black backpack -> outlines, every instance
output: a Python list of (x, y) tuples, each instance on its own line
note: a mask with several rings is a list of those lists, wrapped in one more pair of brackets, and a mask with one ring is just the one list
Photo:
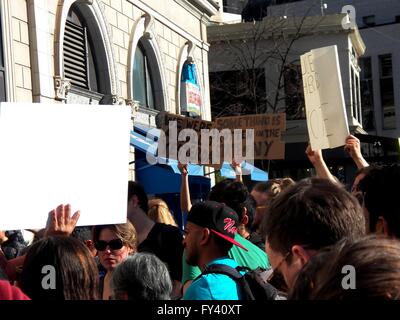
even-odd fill
[[(242, 300), (256, 300), (260, 301), (273, 300), (285, 300), (286, 298), (282, 292), (281, 292), (269, 283), (264, 280), (266, 270), (264, 269), (258, 268), (254, 270), (250, 270), (249, 268), (239, 266), (235, 268), (229, 267), (228, 265), (220, 264), (212, 264), (205, 269), (200, 276), (207, 274), (214, 273), (223, 274), (228, 276), (238, 282), (242, 290)], [(246, 272), (245, 274), (241, 274), (242, 270)]]

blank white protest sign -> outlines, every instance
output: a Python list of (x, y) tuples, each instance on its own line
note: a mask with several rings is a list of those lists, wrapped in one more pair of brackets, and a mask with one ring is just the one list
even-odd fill
[(301, 63), (307, 118), (307, 124), (311, 146), (312, 150), (334, 148), (345, 144), (345, 140), (349, 133), (347, 117), (342, 86), (340, 68), (336, 45), (312, 50), (301, 56)]
[(130, 132), (130, 110), (128, 106), (48, 104), (16, 103), (0, 103), (0, 230), (35, 228), (43, 228), (47, 220), (48, 212), (61, 204), (71, 204), (73, 212), (80, 210), (81, 214), (78, 225), (114, 224), (126, 222), (126, 217)]

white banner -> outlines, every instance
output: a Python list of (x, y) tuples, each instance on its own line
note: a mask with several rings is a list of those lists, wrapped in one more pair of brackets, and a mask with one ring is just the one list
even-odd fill
[(37, 104), (27, 103), (23, 104), (1, 103), (0, 108), (0, 230), (35, 228), (43, 228), (46, 224), (48, 212), (61, 204), (71, 204), (73, 212), (81, 210), (79, 225), (113, 224), (126, 222), (127, 191), (130, 135), (130, 108), (126, 106), (47, 104)]

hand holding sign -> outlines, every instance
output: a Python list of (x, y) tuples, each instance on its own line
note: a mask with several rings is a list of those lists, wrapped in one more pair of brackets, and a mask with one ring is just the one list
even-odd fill
[(61, 204), (55, 209), (49, 212), (45, 233), (46, 236), (53, 235), (62, 235), (69, 236), (73, 231), (75, 227), (80, 216), (80, 211), (76, 211), (71, 217), (71, 205), (67, 204), (66, 206)]

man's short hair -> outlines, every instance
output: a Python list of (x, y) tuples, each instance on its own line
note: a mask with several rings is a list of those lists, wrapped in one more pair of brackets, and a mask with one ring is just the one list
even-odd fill
[(365, 177), (360, 181), (359, 186), (360, 191), (363, 193), (364, 205), (369, 214), (369, 225), (370, 231), (374, 232), (380, 215), (383, 217), (387, 223), (390, 233), (400, 239), (400, 208), (398, 204), (399, 187), (400, 179), (400, 166), (396, 163), (395, 165), (371, 168)]
[(275, 250), (285, 254), (291, 250), (292, 246), (296, 244), (306, 246), (311, 249), (319, 249), (334, 244), (343, 238), (357, 238), (365, 234), (365, 219), (361, 208), (356, 198), (354, 197), (343, 188), (325, 179), (312, 178), (302, 180), (296, 184), (289, 187), (279, 195), (271, 205), (268, 219), (263, 220), (263, 229), (264, 236), (266, 236), (271, 247)]
[(221, 202), (224, 203), (231, 208), (237, 213), (240, 223), (243, 218), (243, 211), (244, 203), (248, 197), (249, 193), (246, 186), (241, 182), (233, 181), (222, 190)]
[(208, 195), (208, 200), (212, 201), (221, 202), (223, 194), (223, 191), (234, 181), (230, 179), (224, 179), (214, 185), (211, 189)]
[(142, 185), (139, 183), (135, 181), (129, 181), (128, 184), (128, 202), (131, 200), (132, 196), (136, 195), (138, 199), (140, 208), (147, 214), (148, 210), (148, 198), (146, 193)]

